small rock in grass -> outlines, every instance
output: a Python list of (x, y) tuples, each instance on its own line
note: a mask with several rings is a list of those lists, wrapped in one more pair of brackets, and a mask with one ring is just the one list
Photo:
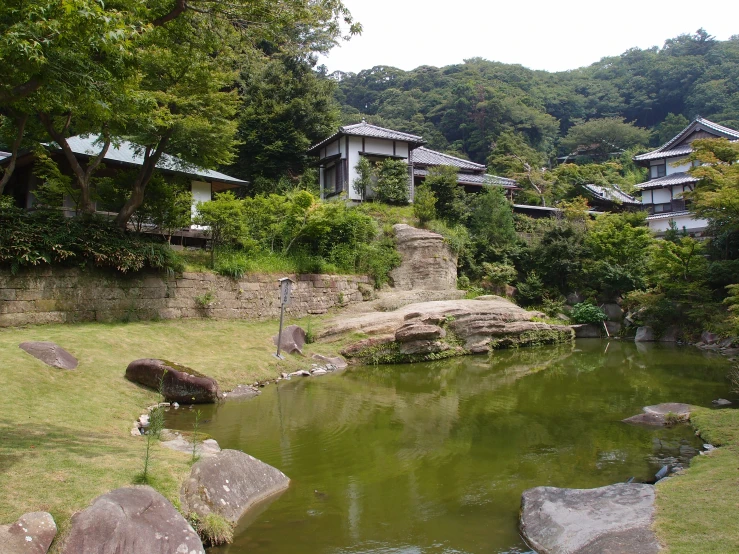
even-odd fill
[(3, 554), (46, 554), (57, 532), (57, 527), (52, 516), (46, 512), (33, 512), (25, 514), (12, 524), (8, 525), (0, 525), (0, 545)]
[(317, 376), (324, 375), (328, 373), (329, 372), (325, 369), (319, 368), (320, 369), (315, 369), (312, 373), (312, 375)]
[(20, 348), (49, 366), (58, 369), (71, 370), (77, 368), (78, 364), (77, 359), (64, 349), (58, 345), (52, 342), (40, 342), (33, 341), (29, 342), (24, 342), (19, 345)]

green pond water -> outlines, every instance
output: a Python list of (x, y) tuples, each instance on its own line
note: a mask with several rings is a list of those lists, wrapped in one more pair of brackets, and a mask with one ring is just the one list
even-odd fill
[[(641, 428), (621, 423), (621, 419), (639, 413), (643, 406), (670, 401), (710, 406), (712, 399), (729, 396), (726, 362), (720, 357), (693, 348), (588, 340), (565, 346), (498, 351), (489, 357), (468, 357), (423, 364), (363, 367), (315, 378), (296, 378), (266, 387), (258, 398), (200, 407), (205, 421), (200, 427), (226, 448), (240, 449), (278, 468), (292, 479), (291, 487), (279, 497), (247, 515), (238, 526), (234, 543), (212, 551), (217, 553), (322, 554), (520, 553), (529, 551), (517, 532), (517, 522), (521, 491), (539, 485), (586, 488), (626, 481), (649, 482), (664, 464), (686, 464), (702, 445), (688, 424), (668, 429)], [(194, 411), (182, 408), (168, 412), (167, 427), (191, 430)]]

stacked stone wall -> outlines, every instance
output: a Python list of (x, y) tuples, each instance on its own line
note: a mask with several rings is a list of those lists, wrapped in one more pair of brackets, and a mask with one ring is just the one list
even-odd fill
[[(15, 275), (0, 269), (0, 327), (38, 324), (95, 321), (124, 321), (193, 318), (238, 319), (258, 320), (276, 318), (279, 314), (278, 278), (286, 275), (252, 274), (237, 280), (208, 273), (186, 273), (171, 277), (154, 273), (131, 276), (71, 269), (28, 270)], [(297, 317), (325, 313), (332, 308), (363, 301), (362, 289), (370, 289), (370, 279), (365, 276), (343, 275), (289, 275), (295, 282), (291, 302), (286, 309), (287, 314)]]

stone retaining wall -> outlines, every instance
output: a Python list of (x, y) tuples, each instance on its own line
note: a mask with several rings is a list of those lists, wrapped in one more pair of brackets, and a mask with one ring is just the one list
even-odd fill
[[(0, 270), (0, 327), (36, 324), (93, 321), (123, 321), (212, 317), (218, 319), (268, 319), (279, 316), (278, 278), (285, 275), (253, 274), (236, 280), (207, 273), (187, 273), (170, 277), (154, 273), (125, 276), (103, 272), (72, 269), (45, 269), (23, 272), (14, 276), (6, 270)], [(367, 292), (371, 286), (368, 277), (349, 275), (289, 275), (296, 283), (286, 313), (293, 316), (325, 313), (331, 308), (363, 301), (362, 288)]]

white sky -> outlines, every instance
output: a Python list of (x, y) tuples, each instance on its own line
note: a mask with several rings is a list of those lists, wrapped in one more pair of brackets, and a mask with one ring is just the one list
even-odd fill
[(559, 71), (590, 65), (605, 56), (618, 55), (632, 47), (662, 46), (666, 39), (693, 32), (702, 27), (717, 39), (724, 40), (739, 32), (739, 2), (735, 0), (623, 0), (619, 1), (587, 0), (506, 0), (343, 0), (353, 15), (364, 27), (363, 34), (336, 48), (318, 63), (325, 63), (330, 71), (338, 70), (356, 72), (378, 65), (387, 65), (409, 70), (422, 65), (443, 66), (463, 62), (464, 58), (480, 57), (495, 61), (521, 64), (532, 69)]

